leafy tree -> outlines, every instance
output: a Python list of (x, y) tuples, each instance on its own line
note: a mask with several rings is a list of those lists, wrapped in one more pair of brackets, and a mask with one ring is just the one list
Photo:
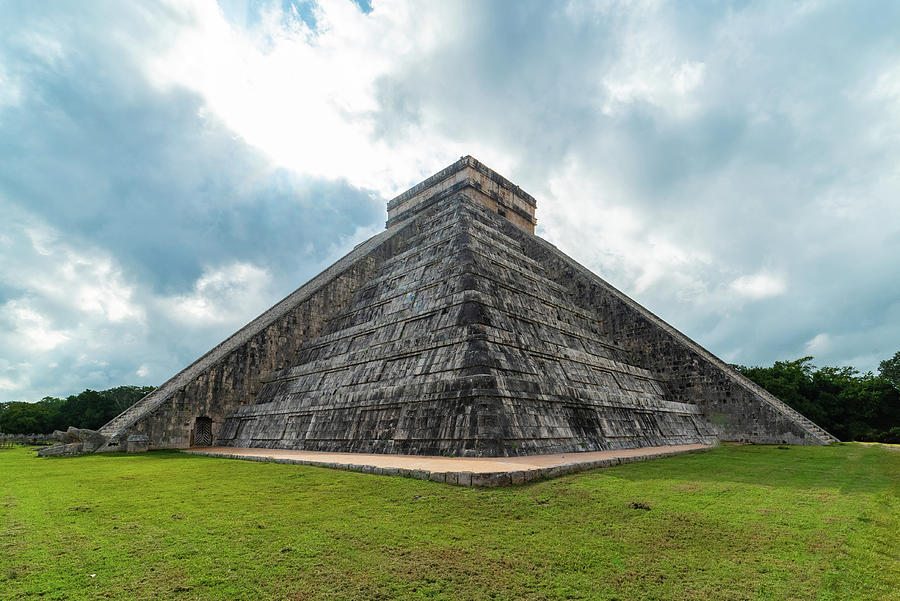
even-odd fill
[(156, 387), (148, 386), (139, 386), (128, 385), (111, 388), (100, 393), (111, 403), (115, 410), (115, 415), (117, 415), (154, 390)]
[(0, 415), (0, 432), (17, 434), (38, 433), (45, 433), (52, 430), (51, 426), (53, 415), (50, 409), (41, 403), (9, 402)]
[(751, 367), (737, 366), (738, 370), (746, 376), (789, 405), (814, 421), (821, 424), (825, 421), (825, 414), (815, 400), (815, 386), (812, 375), (814, 368), (811, 363), (814, 357), (809, 356), (791, 361), (776, 361), (772, 367)]
[(46, 397), (35, 403), (21, 402), (9, 402), (0, 404), (0, 432), (15, 434), (48, 433), (54, 430), (65, 430), (69, 425), (81, 428), (97, 429), (146, 395), (154, 389), (154, 387), (120, 386), (103, 391), (86, 390), (77, 395), (72, 395), (65, 399)]
[(892, 358), (881, 361), (879, 365), (879, 373), (881, 377), (890, 382), (897, 388), (900, 389), (900, 351), (898, 351)]
[(852, 367), (824, 367), (817, 369), (812, 364), (812, 357), (805, 357), (792, 361), (776, 361), (772, 367), (736, 367), (746, 376), (842, 440), (900, 441), (900, 392), (887, 378), (870, 373), (862, 374)]
[(122, 386), (103, 391), (96, 391), (88, 389), (76, 396), (70, 396), (59, 410), (57, 429), (64, 429), (70, 425), (82, 428), (97, 429), (154, 389), (152, 387)]

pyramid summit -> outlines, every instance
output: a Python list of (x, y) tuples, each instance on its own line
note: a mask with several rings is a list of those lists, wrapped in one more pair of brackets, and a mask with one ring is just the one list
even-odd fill
[(386, 230), (363, 243), (100, 429), (109, 440), (100, 450), (221, 446), (424, 455), (509, 456), (732, 441), (763, 443), (828, 444), (833, 437), (534, 233), (536, 199), (468, 155), (390, 201)]

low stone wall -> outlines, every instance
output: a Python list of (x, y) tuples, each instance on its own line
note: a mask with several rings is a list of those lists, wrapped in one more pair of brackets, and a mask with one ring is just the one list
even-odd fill
[(539, 468), (491, 472), (443, 471), (394, 467), (385, 467), (363, 464), (317, 461), (316, 460), (230, 454), (211, 451), (187, 451), (192, 454), (228, 459), (237, 459), (267, 463), (294, 464), (345, 470), (377, 475), (398, 476), (454, 485), (474, 487), (493, 487), (525, 484), (534, 480), (547, 479), (589, 470), (690, 453), (704, 452), (713, 447), (698, 449), (676, 450), (587, 461), (575, 461), (566, 464)]
[(0, 444), (6, 444), (10, 445), (17, 444), (47, 444), (55, 440), (53, 434), (8, 434), (0, 433)]

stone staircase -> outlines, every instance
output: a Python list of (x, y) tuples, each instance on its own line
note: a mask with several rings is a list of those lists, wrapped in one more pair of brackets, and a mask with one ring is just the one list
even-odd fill
[[(351, 266), (357, 262), (365, 259), (371, 249), (386, 242), (410, 223), (410, 219), (389, 228), (356, 246), (352, 251), (323, 271), (202, 356), (162, 385), (104, 425), (99, 431), (109, 437), (111, 442), (124, 431), (160, 407), (176, 393), (229, 354), (314, 294), (329, 282), (338, 277)], [(109, 450), (107, 445), (99, 450)]]
[(758, 385), (741, 374), (728, 367), (727, 368), (733, 377), (740, 379), (745, 386), (753, 390), (770, 405), (783, 414), (787, 415), (806, 430), (820, 440), (825, 444), (830, 444), (836, 442), (840, 442), (838, 438), (831, 434), (797, 411)]
[(117, 435), (124, 429), (134, 424), (143, 416), (151, 412), (169, 397), (171, 388), (164, 385), (148, 394), (133, 405), (101, 427), (100, 432), (105, 435), (111, 438)]

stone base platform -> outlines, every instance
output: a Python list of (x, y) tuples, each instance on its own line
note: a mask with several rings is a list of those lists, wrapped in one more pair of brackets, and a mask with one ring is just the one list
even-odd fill
[(456, 485), (490, 487), (524, 483), (539, 478), (548, 478), (585, 470), (711, 449), (714, 445), (688, 444), (673, 446), (662, 446), (590, 452), (509, 457), (457, 458), (451, 457), (325, 452), (279, 449), (220, 447), (194, 447), (183, 452), (214, 457), (278, 463), (309, 465), (384, 475), (398, 475)]

